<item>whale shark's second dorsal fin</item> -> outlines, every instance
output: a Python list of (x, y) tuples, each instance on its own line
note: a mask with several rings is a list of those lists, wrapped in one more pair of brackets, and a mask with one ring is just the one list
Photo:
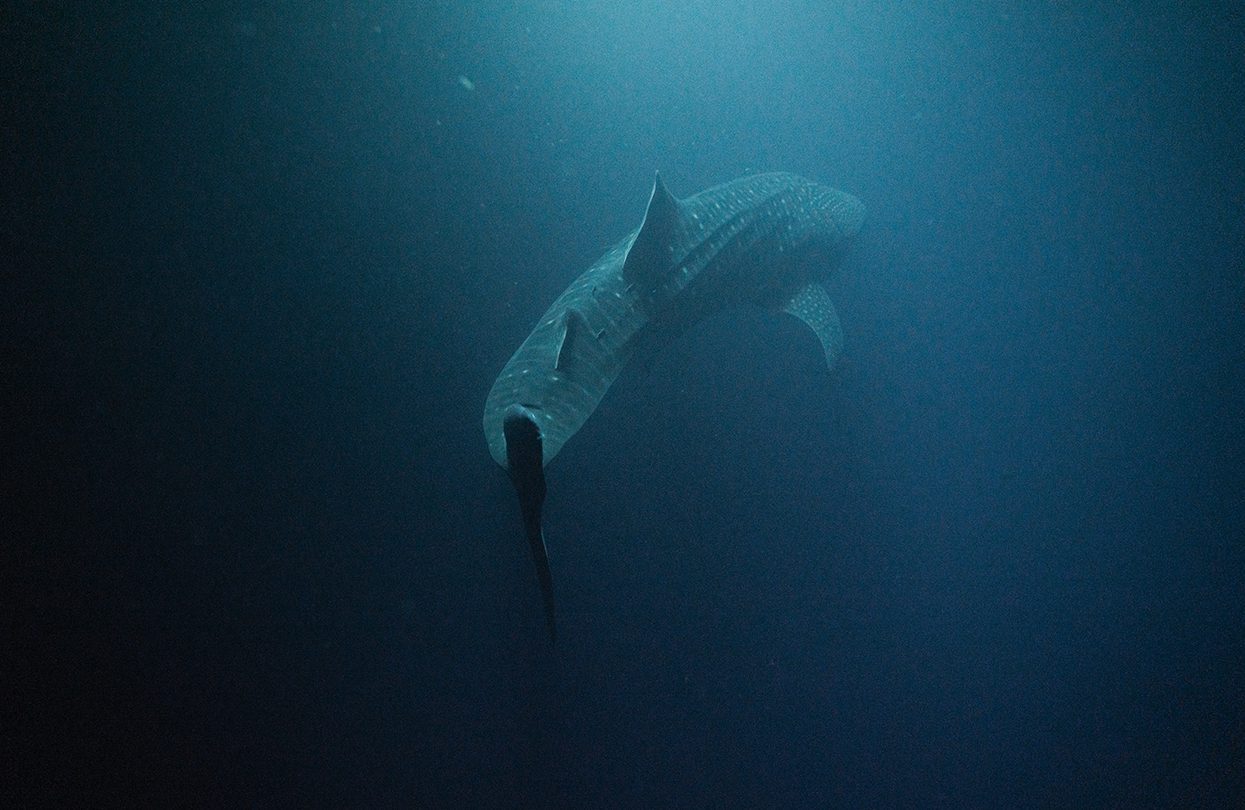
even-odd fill
[(804, 322), (817, 336), (823, 348), (828, 368), (833, 369), (842, 351), (843, 341), (843, 332), (837, 312), (827, 292), (822, 284), (816, 281), (812, 281), (798, 291), (783, 305), (782, 310)]
[(654, 184), (643, 222), (629, 249), (623, 265), (623, 277), (629, 284), (653, 285), (667, 274), (674, 266), (672, 252), (679, 222), (683, 214), (681, 203), (668, 191), (658, 172), (655, 176)]
[(589, 331), (585, 318), (578, 310), (572, 308), (567, 310), (563, 318), (562, 333), (555, 361), (555, 368), (562, 371), (568, 370), (573, 363), (581, 343)]

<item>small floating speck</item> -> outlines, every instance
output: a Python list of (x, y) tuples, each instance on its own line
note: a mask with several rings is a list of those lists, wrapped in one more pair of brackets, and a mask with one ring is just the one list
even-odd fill
[(475, 83), (464, 75), (458, 75), (458, 83), (465, 89), (472, 92), (475, 88)]

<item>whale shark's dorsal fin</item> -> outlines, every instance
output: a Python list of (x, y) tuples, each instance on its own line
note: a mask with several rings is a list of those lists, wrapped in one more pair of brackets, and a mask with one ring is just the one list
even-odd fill
[(555, 366), (557, 370), (564, 371), (568, 370), (572, 364), (582, 342), (589, 333), (588, 325), (583, 315), (577, 310), (572, 308), (567, 310), (564, 316), (562, 326), (562, 332), (556, 357)]
[(843, 332), (837, 312), (827, 292), (822, 284), (813, 280), (795, 293), (782, 308), (783, 311), (794, 316), (806, 324), (817, 336), (823, 348), (828, 368), (833, 369), (842, 351), (843, 341)]
[(630, 284), (653, 285), (673, 268), (672, 249), (679, 222), (683, 214), (681, 203), (669, 191), (657, 172), (643, 223), (629, 249), (623, 265), (623, 277)]

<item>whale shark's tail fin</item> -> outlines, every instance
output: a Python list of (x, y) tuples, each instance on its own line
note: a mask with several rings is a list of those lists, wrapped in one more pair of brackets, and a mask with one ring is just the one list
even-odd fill
[(526, 537), (536, 566), (544, 603), (547, 624), (551, 640), (556, 640), (555, 606), (551, 573), (542, 527), (542, 506), (547, 491), (543, 471), (543, 441), (541, 431), (535, 415), (530, 408), (512, 404), (505, 413), (503, 425), (509, 474), (519, 497)]
[(527, 531), (527, 538), (536, 565), (543, 598), (547, 626), (551, 641), (556, 642), (557, 634), (555, 605), (551, 572), (542, 530), (538, 526), (534, 531), (529, 527)]

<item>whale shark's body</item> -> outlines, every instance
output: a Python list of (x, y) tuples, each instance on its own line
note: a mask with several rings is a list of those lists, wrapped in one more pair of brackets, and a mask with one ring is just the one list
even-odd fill
[(637, 353), (653, 353), (704, 317), (726, 308), (751, 305), (792, 314), (808, 325), (818, 336), (830, 367), (841, 351), (842, 335), (838, 317), (821, 281), (833, 268), (845, 243), (860, 230), (865, 208), (855, 197), (788, 173), (747, 176), (678, 201), (657, 176), (642, 226), (621, 240), (559, 296), (503, 369), (486, 399), (483, 424), (491, 456), (508, 471), (519, 495), (526, 533), (540, 577), (549, 631), (555, 633), (552, 582), (540, 520), (545, 491), (544, 468), (588, 418), (625, 365)]

